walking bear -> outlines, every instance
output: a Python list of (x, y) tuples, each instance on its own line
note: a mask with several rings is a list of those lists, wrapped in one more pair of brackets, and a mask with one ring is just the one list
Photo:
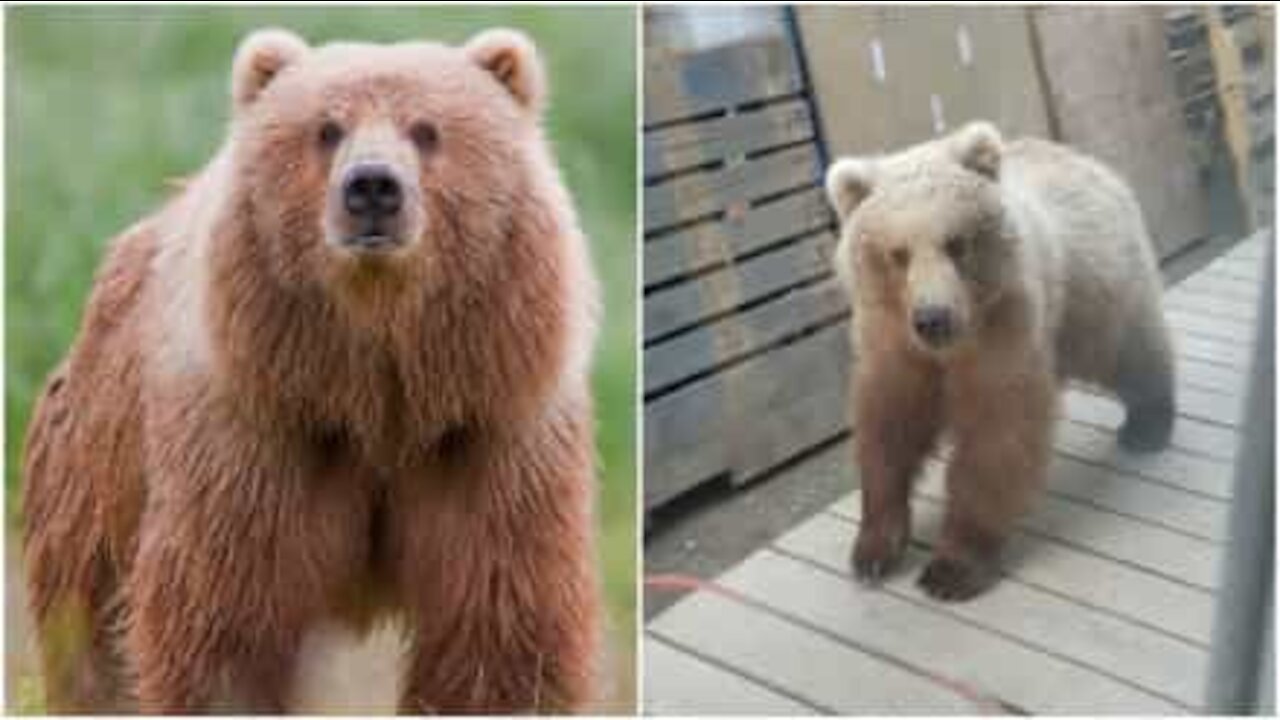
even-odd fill
[(1127, 410), (1118, 441), (1129, 450), (1154, 450), (1168, 443), (1175, 408), (1173, 354), (1161, 307), (1161, 279), (1138, 204), (1123, 180), (1098, 162), (1059, 145), (1033, 138), (1006, 142), (991, 123), (974, 122), (947, 136), (887, 156), (840, 159), (829, 168), (825, 185), (843, 225), (834, 263), (851, 294), (856, 362), (853, 375), (854, 446), (862, 484), (863, 520), (851, 560), (857, 577), (875, 581), (893, 568), (909, 539), (911, 482), (944, 430), (955, 444), (946, 473), (947, 504), (940, 541), (918, 582), (939, 600), (963, 600), (982, 592), (997, 579), (999, 553), (1015, 524), (1045, 482), (1059, 391), (1069, 378), (1113, 390)]

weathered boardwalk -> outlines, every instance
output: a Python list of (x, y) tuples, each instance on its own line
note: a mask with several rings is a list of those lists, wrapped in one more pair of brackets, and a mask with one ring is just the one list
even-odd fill
[[(1204, 697), (1214, 603), (1227, 533), (1226, 525), (1266, 249), (1261, 236), (1245, 241), (1166, 292), (1166, 311), (1177, 342), (1179, 415), (1170, 449), (1143, 457), (1122, 452), (1113, 438), (1123, 410), (1111, 399), (1073, 389), (1063, 404), (1048, 492), (1023, 524), (1006, 556), (1004, 581), (968, 604), (942, 604), (926, 597), (914, 584), (939, 525), (943, 496), (939, 462), (930, 463), (914, 497), (915, 536), (905, 569), (877, 590), (853, 582), (846, 562), (860, 518), (856, 491), (786, 533), (653, 619), (647, 626), (644, 654), (647, 714), (903, 713), (1176, 714), (1196, 712)], [(788, 472), (849, 472), (847, 443), (812, 458)]]

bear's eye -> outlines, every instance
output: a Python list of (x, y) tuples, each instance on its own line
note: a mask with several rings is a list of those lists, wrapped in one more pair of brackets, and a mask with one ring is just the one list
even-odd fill
[(330, 120), (326, 120), (321, 125), (318, 132), (318, 140), (321, 147), (327, 150), (332, 150), (342, 141), (344, 134), (344, 130), (336, 121)]
[(949, 257), (954, 260), (961, 260), (967, 253), (969, 248), (969, 244), (966, 238), (959, 236), (952, 236), (945, 241), (944, 250)]
[(907, 248), (899, 247), (892, 250), (890, 254), (893, 261), (899, 268), (904, 268), (909, 264), (910, 258), (910, 252)]
[(410, 127), (410, 136), (421, 152), (429, 152), (435, 149), (439, 141), (439, 134), (438, 130), (434, 124), (428, 121), (417, 121)]

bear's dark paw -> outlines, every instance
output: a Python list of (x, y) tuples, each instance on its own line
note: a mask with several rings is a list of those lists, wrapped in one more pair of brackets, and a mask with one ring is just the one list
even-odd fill
[(1169, 445), (1174, 423), (1174, 412), (1171, 406), (1162, 405), (1157, 407), (1133, 408), (1127, 412), (1125, 421), (1118, 432), (1118, 441), (1121, 447), (1131, 452), (1146, 453), (1160, 451)]
[(892, 573), (899, 565), (907, 543), (907, 531), (905, 527), (879, 531), (869, 530), (869, 525), (864, 525), (858, 535), (852, 556), (852, 567), (854, 576), (858, 581), (869, 584), (877, 584)]
[(940, 601), (957, 602), (968, 600), (978, 595), (993, 585), (999, 577), (995, 567), (989, 564), (946, 557), (936, 557), (931, 560), (922, 573), (917, 583), (929, 596)]

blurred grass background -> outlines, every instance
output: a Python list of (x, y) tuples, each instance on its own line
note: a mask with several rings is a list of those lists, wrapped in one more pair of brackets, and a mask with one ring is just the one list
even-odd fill
[[(6, 517), (11, 531), (19, 519), (21, 446), (34, 395), (74, 337), (94, 272), (108, 240), (162, 200), (167, 179), (190, 174), (210, 158), (223, 138), (228, 115), (229, 64), (238, 41), (251, 29), (273, 24), (296, 30), (314, 44), (340, 39), (385, 42), (418, 38), (459, 43), (477, 30), (502, 24), (529, 32), (541, 49), (553, 90), (546, 125), (590, 238), (605, 294), (606, 314), (595, 372), (602, 476), (600, 514), (612, 657), (604, 711), (627, 711), (634, 704), (635, 602), (635, 248), (635, 11), (624, 7), (451, 7), (407, 8), (93, 8), (21, 7), (7, 12), (6, 235)], [(10, 703), (38, 710), (38, 678), (12, 676), (16, 669), (33, 667), (13, 625), (25, 611), (7, 611)], [(8, 579), (13, 587), (16, 542), (10, 543)]]

